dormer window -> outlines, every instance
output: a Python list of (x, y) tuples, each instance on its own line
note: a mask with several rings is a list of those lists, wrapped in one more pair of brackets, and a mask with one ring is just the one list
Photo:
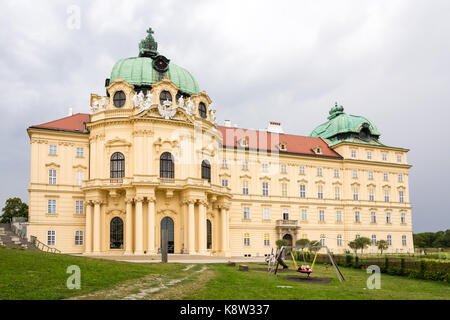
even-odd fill
[(208, 118), (207, 117), (207, 112), (206, 105), (202, 102), (200, 102), (198, 107), (199, 115), (204, 119)]
[(248, 140), (246, 137), (239, 140), (239, 146), (242, 147), (248, 147)]
[(278, 146), (280, 151), (287, 151), (287, 144), (286, 142), (282, 142), (278, 144), (280, 145)]
[(312, 149), (315, 154), (322, 154), (322, 150), (320, 146), (316, 146), (318, 147), (315, 147)]
[(168, 91), (162, 91), (160, 94), (160, 104), (163, 105), (164, 105), (164, 102), (167, 101), (172, 102), (172, 96), (170, 92)]

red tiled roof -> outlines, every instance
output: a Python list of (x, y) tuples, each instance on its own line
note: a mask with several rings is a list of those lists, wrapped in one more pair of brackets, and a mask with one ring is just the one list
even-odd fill
[(84, 128), (84, 123), (90, 122), (90, 114), (78, 113), (77, 114), (49, 122), (38, 125), (31, 126), (30, 128), (40, 128), (45, 129), (65, 131), (78, 132), (83, 132)]
[[(251, 149), (265, 151), (273, 151), (316, 156), (323, 156), (328, 157), (341, 158), (341, 156), (329, 147), (325, 141), (320, 138), (293, 135), (289, 134), (281, 134), (255, 130), (218, 126), (223, 138), (223, 146), (232, 148), (240, 146), (239, 142), (242, 138), (246, 138), (248, 142), (248, 148)], [(286, 143), (286, 151), (279, 151), (279, 143)], [(316, 154), (312, 149), (320, 146), (321, 150), (321, 154)]]

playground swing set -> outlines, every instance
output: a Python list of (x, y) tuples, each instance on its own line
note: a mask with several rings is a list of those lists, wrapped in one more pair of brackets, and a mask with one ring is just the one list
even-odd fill
[[(333, 267), (340, 282), (344, 281), (345, 279), (342, 273), (333, 259), (327, 246), (316, 245), (312, 246), (282, 246), (279, 250), (278, 247), (274, 255), (273, 250), (267, 260), (268, 264), (268, 271), (269, 275), (272, 273), (277, 274), (279, 265), (282, 265), (284, 270), (288, 268), (282, 257), (286, 249), (290, 249), (290, 254), (292, 258), (296, 271), (300, 273), (307, 274), (308, 279), (311, 273), (313, 273), (314, 267), (317, 257), (317, 255), (320, 249), (324, 248), (328, 256)], [(299, 267), (293, 253), (293, 249), (302, 249), (303, 261), (306, 261), (303, 249), (317, 249), (313, 260), (311, 265), (300, 265)]]

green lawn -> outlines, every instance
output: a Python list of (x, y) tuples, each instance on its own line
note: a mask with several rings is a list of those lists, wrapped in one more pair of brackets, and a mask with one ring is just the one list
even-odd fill
[[(366, 288), (366, 281), (369, 275), (363, 270), (345, 268), (341, 269), (347, 280), (343, 284), (338, 281), (332, 267), (327, 272), (323, 265), (316, 265), (312, 277), (332, 278), (331, 284), (300, 283), (284, 280), (288, 275), (301, 275), (293, 271), (288, 273), (280, 273), (278, 277), (274, 275), (268, 276), (267, 272), (257, 271), (242, 272), (225, 264), (208, 264), (206, 273), (194, 273), (203, 266), (196, 266), (188, 271), (184, 271), (186, 264), (130, 263), (58, 254), (52, 254), (36, 251), (0, 247), (0, 299), (61, 299), (85, 295), (102, 290), (115, 290), (118, 284), (128, 283), (128, 290), (134, 290), (134, 282), (139, 283), (140, 279), (146, 277), (148, 286), (157, 286), (162, 279), (168, 282), (181, 277), (191, 272), (194, 276), (185, 281), (173, 285), (145, 298), (168, 299), (198, 299), (202, 300), (215, 299), (324, 299), (450, 299), (450, 285), (446, 283), (424, 280), (409, 279), (405, 277), (381, 275), (381, 290), (370, 290)], [(69, 265), (78, 265), (81, 270), (81, 290), (69, 290), (66, 286), (66, 281), (69, 276), (66, 272)], [(250, 268), (265, 268), (260, 264), (249, 264)], [(280, 288), (276, 286), (290, 286), (293, 288)], [(104, 295), (97, 295), (98, 299)]]

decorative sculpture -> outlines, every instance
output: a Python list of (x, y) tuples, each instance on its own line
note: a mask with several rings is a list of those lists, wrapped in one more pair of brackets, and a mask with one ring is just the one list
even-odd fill
[(216, 111), (217, 110), (213, 109), (211, 111), (211, 122), (215, 125), (217, 125)]
[(184, 106), (184, 99), (181, 95), (178, 100), (178, 107), (181, 108), (185, 109)]
[(188, 114), (188, 115), (192, 116), (192, 115), (194, 111), (194, 105), (190, 98), (187, 100), (186, 107), (185, 109)]
[(93, 105), (91, 107), (91, 113), (95, 113), (98, 112), (99, 108), (99, 103), (97, 99), (96, 98), (93, 102)]
[(178, 105), (174, 104), (172, 106), (172, 102), (168, 100), (164, 100), (163, 105), (159, 105), (158, 108), (160, 115), (164, 117), (166, 119), (170, 119), (176, 114), (177, 106)]
[(132, 99), (134, 107), (138, 107), (139, 105), (139, 100), (138, 95), (139, 94), (135, 93)]
[(102, 110), (106, 110), (106, 108), (108, 104), (108, 103), (105, 97), (103, 97), (102, 96), (101, 101)]

